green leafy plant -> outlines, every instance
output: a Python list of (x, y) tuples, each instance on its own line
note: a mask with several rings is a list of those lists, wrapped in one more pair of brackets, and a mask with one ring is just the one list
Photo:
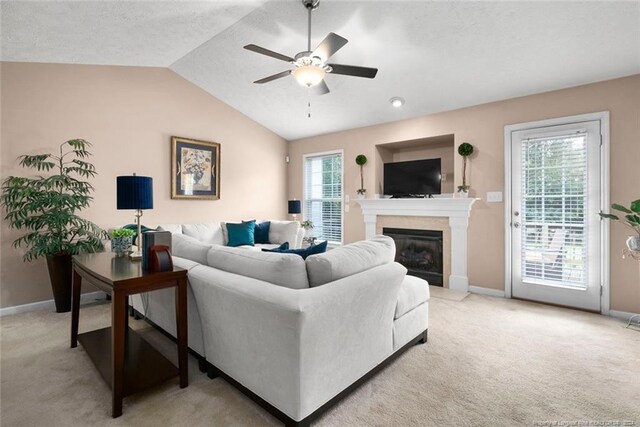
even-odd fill
[(103, 249), (102, 239), (107, 239), (107, 234), (95, 224), (78, 216), (77, 212), (88, 207), (93, 198), (89, 195), (93, 190), (92, 186), (81, 178), (93, 178), (96, 174), (94, 166), (85, 160), (92, 155), (87, 149), (92, 145), (83, 139), (74, 139), (62, 143), (57, 154), (26, 155), (19, 157), (19, 164), (23, 167), (46, 172), (53, 170), (55, 173), (49, 176), (39, 175), (33, 178), (10, 176), (3, 182), (0, 202), (6, 211), (5, 217), (11, 228), (22, 230), (27, 232), (12, 243), (14, 247), (28, 247), (23, 260), (29, 261), (45, 256), (72, 254), (83, 252), (95, 252)]
[(363, 176), (363, 167), (367, 162), (368, 161), (367, 157), (363, 154), (359, 154), (355, 159), (356, 164), (360, 167), (360, 171), (361, 183), (360, 189), (357, 190), (357, 194), (362, 194), (362, 195), (366, 193), (366, 189), (364, 189)]
[(629, 227), (640, 236), (640, 199), (631, 202), (630, 208), (615, 203), (611, 205), (612, 209), (622, 212), (626, 215), (622, 218), (614, 214), (599, 212), (600, 217), (621, 222)]
[(131, 237), (135, 235), (136, 233), (135, 231), (127, 228), (118, 228), (120, 229), (111, 230), (109, 233), (109, 237), (113, 238), (126, 237)]
[(314, 228), (314, 225), (312, 221), (310, 220), (306, 220), (301, 223), (301, 227), (306, 230), (309, 230)]
[(470, 187), (466, 183), (466, 175), (467, 159), (474, 151), (474, 147), (470, 143), (464, 142), (458, 148), (458, 154), (463, 157), (463, 164), (462, 185), (457, 187), (459, 191), (467, 192)]

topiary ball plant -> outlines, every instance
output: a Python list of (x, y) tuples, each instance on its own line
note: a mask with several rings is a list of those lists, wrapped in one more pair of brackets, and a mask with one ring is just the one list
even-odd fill
[(462, 185), (458, 187), (458, 191), (462, 192), (466, 192), (469, 190), (469, 186), (466, 183), (466, 174), (467, 158), (474, 153), (474, 147), (470, 143), (466, 142), (460, 144), (458, 148), (458, 154), (463, 157), (463, 166)]
[(357, 190), (357, 193), (363, 195), (366, 193), (366, 189), (364, 189), (363, 178), (363, 167), (367, 162), (367, 157), (363, 154), (359, 154), (355, 159), (356, 164), (360, 167), (361, 184), (360, 189)]

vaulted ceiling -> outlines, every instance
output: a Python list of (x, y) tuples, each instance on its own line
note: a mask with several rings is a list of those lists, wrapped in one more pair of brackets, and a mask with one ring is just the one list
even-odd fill
[[(279, 1), (171, 1), (164, 2), (42, 1), (1, 1), (2, 61), (14, 61), (167, 67), (288, 140), (369, 125), (640, 73), (640, 2), (550, 2), (528, 1), (510, 2), (340, 1), (322, 0), (319, 8), (313, 12), (312, 48), (332, 31), (350, 40), (330, 62), (376, 67), (380, 70), (375, 80), (328, 74), (325, 79), (332, 93), (316, 97), (289, 77), (259, 86), (252, 81), (290, 68), (287, 63), (242, 49), (244, 45), (253, 43), (290, 56), (306, 49), (306, 11), (298, 0)], [(403, 108), (393, 108), (388, 100), (396, 95), (407, 100)]]

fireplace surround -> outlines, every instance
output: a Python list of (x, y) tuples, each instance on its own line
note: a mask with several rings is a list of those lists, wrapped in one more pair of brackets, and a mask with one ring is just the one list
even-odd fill
[[(471, 198), (462, 198), (440, 197), (429, 199), (368, 199), (356, 201), (361, 205), (365, 226), (365, 238), (371, 238), (377, 234), (381, 219), (391, 216), (404, 218), (421, 217), (426, 217), (425, 220), (446, 221), (448, 226), (444, 233), (450, 233), (450, 244), (448, 250), (445, 236), (444, 255), (444, 285), (452, 289), (466, 292), (469, 288), (469, 283), (467, 269), (467, 231), (471, 208), (477, 199)], [(447, 275), (447, 259), (450, 259), (450, 271)], [(386, 224), (383, 226), (394, 227), (396, 225)]]

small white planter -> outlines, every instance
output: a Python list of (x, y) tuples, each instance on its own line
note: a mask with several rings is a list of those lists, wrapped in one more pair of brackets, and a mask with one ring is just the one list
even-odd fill
[(635, 235), (637, 236), (629, 236), (626, 242), (628, 249), (632, 251), (640, 251), (640, 236)]
[(469, 192), (467, 191), (458, 191), (458, 197), (461, 198), (468, 198)]
[(362, 200), (366, 199), (366, 193), (357, 193), (357, 199)]

